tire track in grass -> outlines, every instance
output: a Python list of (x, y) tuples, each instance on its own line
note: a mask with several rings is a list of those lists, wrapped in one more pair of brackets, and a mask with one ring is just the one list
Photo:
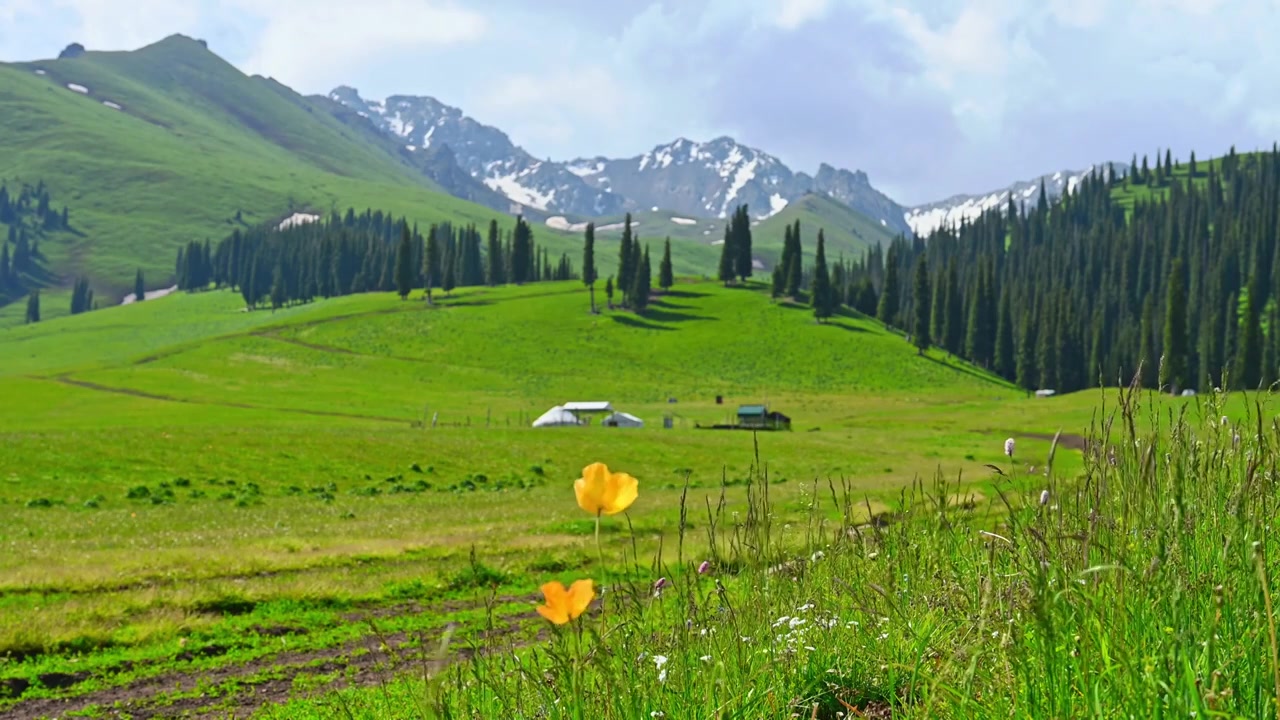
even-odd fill
[(229, 401), (212, 401), (178, 397), (148, 392), (131, 388), (110, 386), (84, 380), (76, 379), (66, 374), (50, 377), (27, 376), (31, 379), (51, 381), (95, 391), (119, 394), (146, 399), (195, 405), (214, 406), (260, 411), (293, 413), (314, 416), (333, 417), (411, 425), (412, 419), (344, 412), (255, 405)]
[[(473, 644), (455, 640), (445, 655), (440, 655), (440, 642), (458, 623), (450, 622), (421, 631), (384, 633), (374, 630), (352, 640), (331, 647), (275, 653), (244, 662), (203, 669), (174, 670), (79, 694), (72, 692), (51, 698), (35, 698), (0, 708), (0, 716), (14, 720), (35, 720), (81, 714), (125, 716), (138, 720), (156, 717), (246, 717), (266, 705), (283, 703), (300, 696), (295, 687), (297, 680), (339, 674), (334, 679), (318, 681), (306, 696), (352, 686), (369, 686), (386, 682), (391, 676), (470, 659), (478, 652)], [(527, 646), (531, 641), (516, 637), (537, 619), (525, 612), (494, 615), (494, 627), (476, 632), (475, 639), (481, 653)], [(347, 618), (353, 623), (421, 613), (420, 607), (404, 605), (374, 610)], [(538, 595), (496, 597), (492, 605), (534, 602)], [(440, 607), (450, 612), (484, 609), (489, 603), (447, 604)], [(549, 637), (548, 630), (540, 625), (533, 641)], [(186, 651), (172, 658), (179, 663), (193, 655)], [(88, 675), (76, 678), (68, 689), (93, 677)], [(212, 645), (223, 653), (230, 649)]]

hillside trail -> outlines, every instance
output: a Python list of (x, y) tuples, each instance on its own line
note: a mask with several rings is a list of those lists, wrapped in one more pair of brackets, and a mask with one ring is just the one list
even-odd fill
[[(148, 720), (152, 718), (247, 718), (267, 706), (282, 704), (294, 698), (321, 694), (348, 687), (381, 685), (396, 676), (432, 674), (452, 662), (465, 661), (477, 654), (521, 648), (547, 636), (546, 628), (540, 628), (532, 640), (523, 632), (530, 617), (496, 617), (494, 628), (477, 633), (471, 641), (454, 638), (446, 649), (441, 646), (455, 627), (451, 622), (414, 634), (371, 632), (339, 646), (301, 651), (284, 651), (243, 663), (234, 663), (203, 670), (172, 670), (116, 686), (75, 694), (74, 687), (95, 679), (109, 681), (110, 675), (53, 673), (40, 676), (43, 684), (68, 690), (62, 697), (29, 699), (0, 710), (4, 720), (44, 720), (88, 713), (96, 717)], [(352, 624), (424, 612), (417, 604), (374, 608), (347, 617)], [(169, 660), (179, 663), (226, 653), (230, 648), (214, 645), (195, 652), (179, 652)], [(25, 691), (24, 681), (0, 677), (0, 689)], [(443, 610), (458, 611), (484, 608), (484, 603), (447, 603)], [(534, 602), (539, 595), (497, 597), (493, 603)], [(265, 634), (285, 634), (290, 628), (263, 628)]]

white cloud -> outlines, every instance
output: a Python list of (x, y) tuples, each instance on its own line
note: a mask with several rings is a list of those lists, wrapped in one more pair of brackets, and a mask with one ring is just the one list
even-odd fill
[(779, 27), (786, 30), (793, 30), (806, 23), (820, 18), (826, 13), (830, 6), (829, 0), (781, 0), (772, 21)]
[(596, 128), (618, 128), (628, 124), (628, 117), (638, 97), (628, 94), (620, 81), (605, 67), (598, 65), (582, 66), (566, 66), (546, 72), (513, 72), (502, 75), (488, 85), (471, 102), (475, 110), (468, 109), (469, 114), (497, 123), (519, 143), (560, 146), (569, 142), (578, 132)]
[(131, 50), (157, 41), (176, 32), (191, 32), (198, 27), (202, 12), (198, 2), (174, 2), (170, 0), (131, 0), (124, 2), (117, 0), (52, 0), (49, 9), (69, 11), (75, 18), (74, 24), (65, 30), (67, 42), (76, 41), (92, 50)]
[(344, 0), (220, 0), (224, 8), (261, 17), (263, 24), (250, 55), (240, 66), (247, 72), (269, 75), (308, 92), (328, 90), (335, 77), (344, 73), (352, 74), (364, 63), (408, 51), (434, 49), (476, 41), (485, 34), (489, 23), (484, 15), (452, 3), (427, 0), (363, 0), (357, 10)]

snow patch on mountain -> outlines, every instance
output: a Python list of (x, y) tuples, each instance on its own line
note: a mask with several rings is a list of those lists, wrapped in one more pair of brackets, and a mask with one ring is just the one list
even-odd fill
[(979, 195), (959, 195), (940, 201), (910, 208), (904, 212), (904, 219), (917, 236), (925, 237), (943, 228), (957, 227), (962, 221), (972, 222), (991, 209), (1006, 207), (1011, 198), (1015, 205), (1033, 205), (1038, 202), (1041, 184), (1044, 188), (1047, 201), (1052, 201), (1074, 192), (1082, 181), (1094, 172), (1105, 172), (1112, 167), (1119, 177), (1127, 171), (1127, 166), (1120, 163), (1104, 163), (1099, 165), (1092, 165), (1081, 171), (1059, 171), (1017, 183), (1003, 189)]

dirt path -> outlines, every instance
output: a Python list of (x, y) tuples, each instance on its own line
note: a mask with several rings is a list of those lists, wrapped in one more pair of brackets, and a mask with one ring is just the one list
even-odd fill
[[(342, 646), (295, 652), (285, 651), (245, 663), (231, 664), (206, 670), (176, 670), (114, 687), (58, 698), (42, 698), (23, 701), (0, 711), (5, 720), (39, 720), (62, 717), (96, 708), (100, 717), (159, 718), (199, 717), (244, 718), (266, 705), (282, 703), (299, 696), (295, 682), (314, 677), (314, 686), (308, 694), (322, 693), (349, 686), (367, 686), (381, 683), (396, 675), (438, 668), (442, 663), (466, 659), (475, 654), (470, 644), (455, 638), (445, 656), (440, 656), (440, 644), (448, 625), (409, 636), (403, 633), (383, 635), (372, 632)], [(492, 651), (528, 644), (518, 636), (527, 618), (506, 617), (491, 631), (482, 632), (476, 641)], [(370, 610), (350, 617), (353, 624), (422, 611), (414, 605)], [(74, 686), (90, 679), (88, 673), (43, 675), (45, 684), (65, 686), (72, 693)], [(198, 652), (205, 657), (225, 652), (229, 649), (213, 645)], [(498, 603), (526, 601), (534, 598), (513, 596), (496, 599)], [(0, 689), (16, 690), (13, 679), (0, 678)], [(194, 658), (190, 652), (174, 656), (175, 663)], [(536, 637), (546, 636), (545, 628), (540, 628)], [(465, 605), (452, 603), (454, 611)]]
[(242, 409), (292, 413), (316, 416), (336, 417), (403, 424), (411, 423), (412, 419), (342, 412), (268, 406), (260, 406), (238, 402), (197, 400), (147, 392), (130, 388), (108, 386), (93, 382), (76, 379), (64, 374), (51, 377), (27, 376), (33, 379), (54, 381), (86, 389), (160, 401), (199, 405), (226, 407)]

